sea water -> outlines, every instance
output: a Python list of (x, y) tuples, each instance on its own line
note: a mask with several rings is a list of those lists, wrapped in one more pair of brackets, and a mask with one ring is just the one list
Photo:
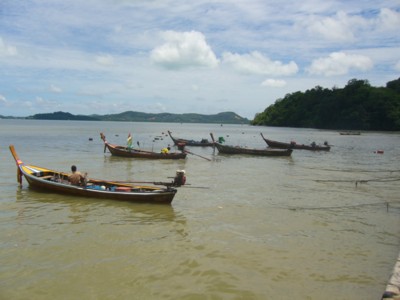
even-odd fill
[[(259, 127), (242, 125), (11, 120), (0, 120), (0, 260), (0, 299), (379, 299), (383, 293), (400, 249), (400, 216), (399, 187), (400, 133), (364, 132), (359, 136), (341, 136), (337, 131), (306, 129)], [(178, 169), (186, 171), (187, 185), (179, 189), (171, 205), (136, 204), (109, 200), (89, 199), (36, 191), (29, 188), (24, 179), (22, 188), (17, 184), (16, 165), (7, 147), (14, 144), (19, 157), (26, 163), (67, 172), (73, 163), (91, 178), (127, 181), (169, 181)], [(113, 157), (105, 148), (99, 132), (104, 133), (109, 143), (124, 145), (129, 132), (133, 135), (134, 147), (156, 151), (174, 143), (166, 134), (169, 129), (174, 137), (200, 140), (209, 137), (211, 131), (215, 137), (224, 137), (226, 144), (263, 148), (267, 146), (260, 136), (261, 131), (267, 139), (321, 144), (326, 140), (333, 146), (329, 152), (293, 151), (292, 157), (262, 157), (221, 155), (216, 149), (191, 147), (185, 160), (148, 160)]]

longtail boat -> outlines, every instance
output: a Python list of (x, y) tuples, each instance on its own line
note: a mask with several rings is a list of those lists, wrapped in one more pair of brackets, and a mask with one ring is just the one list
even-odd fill
[(108, 143), (104, 134), (100, 132), (100, 136), (104, 143), (104, 153), (108, 149), (112, 155), (116, 156), (125, 157), (135, 158), (158, 159), (186, 159), (187, 153), (183, 151), (181, 152), (169, 152), (167, 153), (148, 151), (135, 148), (130, 148), (123, 146), (116, 145)]
[(262, 133), (260, 133), (263, 139), (268, 145), (268, 146), (272, 148), (285, 149), (297, 149), (301, 150), (322, 151), (329, 151), (331, 147), (325, 142), (327, 144), (322, 145), (318, 145), (314, 143), (313, 143), (309, 145), (303, 144), (299, 144), (295, 142), (292, 142), (288, 143), (275, 141), (265, 138)]
[(357, 131), (346, 131), (342, 132), (339, 132), (340, 135), (361, 135), (361, 132)]
[(183, 185), (186, 179), (184, 175), (184, 171), (177, 171), (177, 174), (173, 181), (169, 183), (155, 182), (150, 185), (141, 185), (137, 183), (130, 183), (106, 180), (88, 179), (85, 185), (73, 185), (67, 180), (70, 174), (52, 170), (45, 168), (23, 163), (19, 158), (12, 144), (9, 147), (17, 165), (17, 180), (22, 187), (22, 176), (26, 179), (30, 187), (42, 191), (53, 192), (65, 195), (71, 195), (85, 197), (89, 197), (101, 199), (110, 199), (134, 202), (165, 204), (171, 203), (177, 191), (175, 187)]
[(221, 143), (215, 141), (212, 133), (210, 133), (211, 136), (215, 146), (218, 150), (220, 153), (227, 154), (245, 154), (249, 155), (266, 156), (290, 156), (293, 150), (291, 149), (259, 149), (251, 148), (236, 146), (225, 145)]
[(173, 137), (171, 132), (169, 130), (168, 133), (169, 135), (173, 141), (175, 145), (179, 145), (178, 146), (183, 144), (189, 146), (195, 146), (208, 147), (213, 146), (213, 142), (211, 142), (207, 139), (203, 139), (199, 141), (186, 139), (180, 138), (175, 138)]

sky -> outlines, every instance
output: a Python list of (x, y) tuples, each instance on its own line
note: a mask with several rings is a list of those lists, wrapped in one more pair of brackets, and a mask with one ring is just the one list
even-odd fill
[(368, 80), (372, 86), (381, 86), (400, 77), (400, 1), (343, 0), (339, 1), (321, 0), (285, 1), (277, 0), (192, 0), (188, 1), (168, 0), (0, 0), (0, 115), (22, 117), (42, 113), (61, 111), (77, 114), (112, 114), (128, 111), (155, 113), (187, 113), (212, 114), (231, 111), (250, 119), (286, 95), (299, 91), (304, 92), (317, 86), (330, 89), (344, 87), (350, 79)]

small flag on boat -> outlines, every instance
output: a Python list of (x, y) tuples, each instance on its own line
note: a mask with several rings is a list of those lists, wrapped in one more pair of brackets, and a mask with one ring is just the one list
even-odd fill
[(132, 148), (132, 137), (130, 132), (127, 139), (127, 146), (128, 148)]

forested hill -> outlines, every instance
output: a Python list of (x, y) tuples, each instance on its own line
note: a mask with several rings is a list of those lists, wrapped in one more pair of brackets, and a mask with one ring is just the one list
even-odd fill
[(344, 88), (325, 89), (319, 86), (305, 92), (296, 92), (291, 94), (287, 94), (283, 99), (278, 99), (274, 104), (269, 106), (261, 113), (257, 114), (251, 124), (254, 125), (261, 125), (285, 127), (292, 127), (347, 130), (365, 130), (400, 131), (400, 77), (399, 79), (388, 82), (385, 87), (372, 87), (367, 80), (358, 80), (354, 79), (350, 80)]
[(70, 113), (58, 111), (60, 112), (36, 114), (27, 118), (27, 119), (48, 120), (72, 120), (95, 121), (118, 121), (141, 122), (152, 122), (187, 123), (209, 123), (232, 124), (249, 124), (250, 120), (242, 117), (233, 112), (224, 112), (212, 115), (206, 115), (191, 113), (182, 114), (162, 113), (157, 114), (128, 111), (119, 114), (97, 115), (74, 115)]

